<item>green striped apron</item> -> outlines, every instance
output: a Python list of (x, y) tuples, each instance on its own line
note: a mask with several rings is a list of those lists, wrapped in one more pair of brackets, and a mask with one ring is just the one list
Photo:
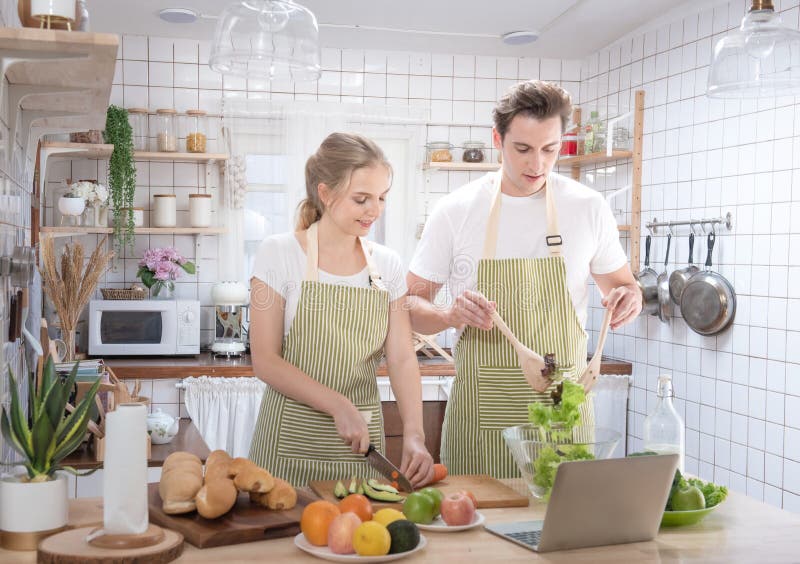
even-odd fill
[[(367, 421), (371, 443), (384, 453), (384, 439), (381, 403), (376, 378), (376, 368), (381, 358), (388, 330), (389, 310), (389, 297), (364, 241), (360, 240), (370, 275), (370, 289), (318, 282), (318, 224), (313, 224), (307, 231), (307, 265), (296, 314), (283, 345), (282, 357), (315, 380), (349, 398)], [(338, 435), (333, 417), (292, 399), (267, 386), (262, 401), (249, 455), (250, 459), (296, 487), (306, 486), (309, 480), (345, 480), (354, 475), (368, 477), (377, 475), (366, 466), (364, 455), (353, 453)]]
[[(555, 386), (542, 393), (534, 392), (523, 375), (516, 352), (496, 327), (489, 331), (467, 326), (458, 340), (455, 352), (456, 375), (446, 409), (442, 440), (441, 457), (451, 474), (488, 474), (497, 478), (519, 477), (520, 473), (501, 435), (502, 428), (528, 423), (528, 404), (534, 402), (553, 403), (549, 393)], [(579, 320), (569, 293), (553, 194), (551, 187), (546, 187), (547, 243), (551, 255), (545, 258), (495, 259), (502, 193), (500, 184), (502, 171), (497, 171), (493, 181), (494, 195), (488, 223), (482, 259), (478, 263), (477, 290), (496, 303), (498, 312), (521, 342), (540, 354), (555, 353), (556, 363), (565, 368), (566, 376), (577, 380), (587, 363), (587, 336)], [(593, 423), (591, 402), (587, 401), (582, 414), (584, 423)]]

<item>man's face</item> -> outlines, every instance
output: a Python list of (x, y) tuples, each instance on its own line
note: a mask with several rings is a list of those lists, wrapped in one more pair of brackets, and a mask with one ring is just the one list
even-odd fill
[(511, 121), (503, 139), (495, 129), (493, 129), (494, 146), (502, 152), (502, 158), (504, 191), (511, 195), (523, 196), (533, 194), (543, 187), (558, 158), (562, 136), (560, 115), (541, 120), (524, 114), (517, 114)]

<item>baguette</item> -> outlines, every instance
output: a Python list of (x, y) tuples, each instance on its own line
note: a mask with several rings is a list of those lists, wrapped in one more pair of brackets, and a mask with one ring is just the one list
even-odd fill
[(162, 467), (162, 471), (169, 469), (172, 465), (176, 463), (186, 461), (191, 461), (202, 466), (202, 462), (199, 457), (193, 454), (183, 451), (179, 451), (171, 454), (164, 460)]
[(162, 501), (162, 508), (166, 514), (177, 514), (190, 512), (195, 509), (195, 498), (203, 483), (201, 469), (183, 468), (175, 468), (163, 474), (159, 483), (159, 491)]
[(202, 486), (197, 493), (195, 500), (198, 513), (202, 516), (208, 519), (213, 519), (221, 516), (228, 512), (234, 505), (238, 496), (238, 492), (232, 480), (228, 479), (217, 479)]
[(205, 473), (205, 483), (221, 478), (228, 478), (229, 469), (232, 459), (225, 450), (215, 450), (209, 454), (206, 460)]
[(278, 510), (287, 510), (293, 508), (297, 502), (297, 492), (293, 486), (287, 482), (276, 477), (274, 487), (268, 493), (264, 494), (265, 498), (265, 504), (269, 509)]
[(275, 480), (271, 474), (266, 470), (253, 464), (238, 472), (234, 479), (234, 484), (238, 490), (250, 492), (265, 493), (269, 492), (275, 486)]
[(233, 479), (240, 472), (246, 468), (250, 467), (255, 466), (255, 463), (250, 460), (242, 457), (232, 458), (228, 470), (228, 477)]

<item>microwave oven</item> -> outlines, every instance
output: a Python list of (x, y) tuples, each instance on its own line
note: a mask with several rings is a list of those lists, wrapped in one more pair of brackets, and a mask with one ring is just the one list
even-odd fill
[(93, 356), (172, 355), (192, 355), (199, 354), (200, 342), (200, 302), (196, 300), (91, 300), (90, 304), (88, 325), (89, 335), (88, 344), (89, 354)]

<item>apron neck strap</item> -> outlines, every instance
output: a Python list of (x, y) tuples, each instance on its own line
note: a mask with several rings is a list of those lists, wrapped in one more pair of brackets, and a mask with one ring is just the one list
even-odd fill
[[(482, 259), (491, 260), (495, 259), (499, 227), (500, 211), (502, 200), (501, 180), (503, 172), (501, 167), (493, 177), (493, 197), (487, 225)], [(558, 221), (555, 205), (552, 186), (545, 185), (546, 213), (547, 229), (546, 242), (551, 256), (561, 256), (562, 239), (559, 234)]]
[[(319, 282), (319, 270), (318, 266), (319, 258), (318, 225), (317, 221), (308, 228), (306, 235), (306, 271), (304, 279), (307, 281)], [(369, 274), (370, 286), (379, 289), (385, 289), (382, 279), (369, 249), (368, 244), (363, 238), (359, 237), (359, 242), (366, 261)]]

